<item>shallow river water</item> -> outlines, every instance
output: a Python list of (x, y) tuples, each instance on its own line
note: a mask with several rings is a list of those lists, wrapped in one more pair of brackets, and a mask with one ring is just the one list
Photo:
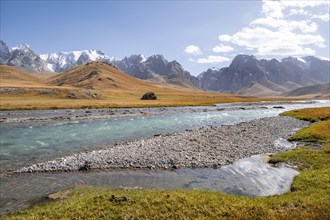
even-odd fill
[[(299, 102), (292, 104), (281, 104), (281, 108), (273, 108), (280, 106), (277, 104), (257, 104), (252, 107), (247, 104), (243, 107), (236, 104), (226, 104), (210, 107), (202, 107), (170, 108), (166, 111), (160, 112), (156, 109), (150, 109), (151, 114), (147, 115), (120, 115), (103, 119), (69, 120), (56, 120), (32, 121), (25, 123), (0, 123), (0, 172), (52, 159), (73, 153), (110, 145), (119, 142), (140, 138), (150, 137), (157, 134), (161, 134), (188, 129), (196, 129), (204, 126), (215, 125), (233, 124), (259, 118), (275, 116), (284, 111), (293, 109), (322, 106), (327, 106), (330, 102), (322, 101), (316, 102)], [(36, 117), (39, 115), (59, 114), (59, 110), (54, 111), (32, 111), (37, 113)], [(1, 117), (7, 116), (5, 112), (0, 112)], [(16, 112), (10, 112), (10, 117), (14, 116)], [(28, 111), (23, 111), (25, 116)]]
[[(279, 108), (279, 103), (237, 104), (228, 104), (206, 107), (169, 108), (164, 112), (156, 109), (150, 109), (148, 115), (133, 114), (129, 115), (120, 115), (109, 118), (77, 120), (76, 121), (54, 120), (31, 121), (23, 123), (1, 123), (0, 144), (0, 160), (1, 172), (34, 163), (44, 161), (72, 153), (113, 144), (119, 142), (161, 134), (188, 129), (195, 129), (205, 126), (213, 125), (232, 124), (264, 117), (275, 116), (284, 111), (294, 109), (312, 107), (329, 106), (329, 101), (281, 103)], [(1, 198), (0, 207), (0, 214), (19, 209), (28, 207), (35, 202), (41, 201), (48, 194), (77, 185), (86, 185), (120, 187), (135, 187), (165, 189), (204, 189), (219, 190), (229, 193), (256, 196), (271, 195), (286, 192), (290, 187), (291, 182), (297, 172), (288, 168), (274, 168), (260, 161), (261, 156), (256, 156), (239, 161), (234, 164), (217, 169), (180, 169), (172, 171), (164, 170), (153, 171), (149, 170), (125, 170), (94, 172), (24, 174), (0, 177), (1, 184), (0, 191)], [(20, 112), (0, 112), (2, 117), (6, 116), (11, 117), (22, 114), (29, 115), (38, 115), (63, 114), (61, 111), (24, 111)], [(136, 112), (149, 111), (145, 109), (135, 109)], [(289, 144), (282, 140), (278, 140), (278, 144)]]
[(4, 213), (22, 208), (27, 208), (34, 204), (46, 200), (46, 195), (79, 185), (119, 188), (123, 187), (151, 189), (204, 189), (222, 191), (226, 193), (253, 196), (262, 196), (273, 195), (285, 192), (289, 190), (294, 177), (298, 172), (287, 167), (275, 168), (264, 162), (267, 157), (265, 154), (243, 159), (233, 164), (216, 169), (209, 168), (193, 169), (161, 170), (122, 170), (106, 171), (86, 172), (62, 173), (21, 174), (7, 177), (2, 179), (1, 186), (1, 190), (0, 213)]

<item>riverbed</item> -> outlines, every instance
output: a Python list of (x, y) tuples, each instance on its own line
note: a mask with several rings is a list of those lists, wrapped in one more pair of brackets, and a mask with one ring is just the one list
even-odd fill
[(155, 135), (161, 135), (188, 130), (195, 130), (204, 127), (217, 126), (235, 124), (256, 119), (275, 116), (284, 111), (294, 109), (311, 107), (328, 106), (329, 101), (307, 101), (305, 102), (273, 102), (220, 104), (215, 106), (203, 107), (154, 108), (122, 109), (74, 109), (55, 110), (19, 111), (0, 111), (0, 117), (2, 121), (0, 124), (0, 143), (1, 147), (0, 156), (0, 173), (15, 169), (35, 163), (41, 162), (72, 154), (104, 147), (128, 141), (152, 137)]
[[(297, 129), (308, 124), (302, 124), (296, 125), (290, 122), (282, 121), (280, 125), (276, 116), (283, 111), (300, 108), (329, 106), (329, 101), (310, 101), (290, 103), (267, 103), (225, 104), (207, 107), (154, 108), (150, 109), (113, 109), (25, 111), (0, 112), (1, 120), (1, 144), (0, 161), (2, 175), (0, 192), (1, 196), (0, 210), (1, 214), (30, 206), (34, 203), (43, 200), (47, 194), (78, 185), (89, 185), (118, 187), (122, 186), (133, 187), (169, 189), (209, 189), (244, 195), (260, 196), (276, 194), (288, 189), (293, 177), (296, 173), (290, 169), (283, 171), (281, 175), (268, 169), (269, 165), (262, 163), (254, 157), (243, 159), (243, 167), (240, 159), (261, 153), (273, 153), (290, 149), (293, 145), (284, 144), (287, 137)], [(78, 171), (63, 174), (60, 169), (55, 168), (56, 173), (44, 173), (5, 175), (14, 171), (25, 172), (33, 172), (32, 166), (44, 168), (35, 164), (46, 164), (52, 161), (62, 161), (70, 156), (86, 154), (100, 150), (121, 148), (125, 150), (127, 146), (150, 141), (152, 147), (156, 143), (168, 143), (169, 138), (175, 141), (171, 145), (174, 151), (168, 151), (164, 148), (165, 156), (158, 156), (160, 160), (165, 157), (165, 163), (158, 167), (153, 162), (142, 167), (140, 163), (134, 164), (135, 160), (127, 161), (128, 166), (93, 167), (93, 160), (86, 164), (86, 158), (76, 166)], [(274, 175), (280, 178), (278, 185), (284, 186), (281, 190), (265, 189), (266, 184), (271, 185)], [(269, 138), (264, 136), (270, 133), (265, 131), (271, 124), (275, 124), (277, 132)], [(254, 136), (250, 143), (239, 142), (246, 132)], [(194, 155), (181, 155), (186, 146), (192, 147)], [(256, 151), (246, 148), (239, 148), (243, 145), (256, 146), (260, 142)], [(233, 129), (218, 139), (209, 134), (223, 133)], [(264, 128), (259, 127), (266, 121), (276, 119)], [(261, 172), (261, 179), (253, 178), (259, 168)], [(233, 163), (236, 168), (229, 168), (226, 172), (222, 173), (228, 165)], [(140, 151), (136, 147), (136, 151), (122, 151), (129, 155)], [(189, 163), (176, 163), (182, 158), (186, 159)], [(141, 155), (135, 158), (149, 157), (140, 150)], [(187, 138), (180, 142), (177, 135)], [(250, 180), (249, 186), (239, 185)], [(122, 168), (107, 171), (103, 168)], [(178, 149), (174, 143), (183, 143)], [(281, 127), (289, 128), (281, 133)], [(206, 146), (210, 151), (206, 151), (202, 146)], [(225, 159), (218, 155), (227, 155)], [(238, 137), (231, 140), (231, 135)], [(68, 161), (67, 165), (75, 165)], [(253, 127), (260, 128), (253, 131)], [(242, 168), (249, 168), (244, 172)], [(229, 148), (220, 148), (225, 145)], [(219, 147), (213, 148), (217, 143)], [(20, 168), (27, 167), (25, 171)], [(264, 143), (264, 138), (269, 141)], [(255, 165), (246, 166), (250, 163)], [(201, 135), (196, 138), (197, 133)], [(225, 136), (228, 140), (223, 140)], [(231, 145), (226, 144), (231, 141)]]

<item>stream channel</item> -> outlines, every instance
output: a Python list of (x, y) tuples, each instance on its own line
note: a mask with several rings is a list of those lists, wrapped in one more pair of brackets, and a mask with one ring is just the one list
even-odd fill
[[(197, 129), (201, 127), (234, 124), (260, 118), (275, 116), (284, 111), (303, 108), (329, 106), (329, 101), (308, 101), (304, 102), (274, 102), (223, 104), (207, 107), (152, 108), (144, 109), (120, 109), (112, 110), (110, 115), (108, 109), (74, 110), (15, 111), (0, 111), (1, 122), (0, 127), (0, 215), (20, 209), (26, 208), (45, 199), (47, 195), (52, 193), (79, 185), (87, 185), (117, 188), (122, 187), (138, 187), (148, 189), (200, 189), (219, 190), (227, 193), (252, 196), (264, 196), (278, 194), (288, 191), (294, 177), (299, 172), (287, 167), (275, 168), (264, 162), (268, 157), (264, 155), (258, 155), (240, 160), (233, 164), (216, 169), (207, 168), (193, 169), (188, 168), (173, 170), (121, 170), (65, 173), (39, 173), (6, 175), (7, 171), (16, 169), (33, 163), (45, 161), (83, 151), (111, 145), (123, 141), (146, 138), (156, 135), (191, 129)], [(281, 144), (290, 148), (295, 146), (285, 140), (279, 139), (277, 144)]]

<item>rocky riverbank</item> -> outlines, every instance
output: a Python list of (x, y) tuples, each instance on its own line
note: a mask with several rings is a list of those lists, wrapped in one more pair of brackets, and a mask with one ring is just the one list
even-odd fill
[[(269, 109), (285, 109), (288, 104), (293, 104), (293, 102), (285, 101), (269, 102), (244, 103), (239, 103), (221, 104), (213, 106), (183, 107), (172, 107), (150, 108), (124, 108), (102, 109), (64, 109), (42, 110), (36, 110), (0, 111), (0, 122), (1, 124), (39, 122), (58, 121), (77, 121), (101, 119), (118, 118), (130, 116), (135, 117), (150, 115), (163, 115), (167, 114), (169, 115), (185, 113), (208, 112), (246, 110)], [(315, 103), (312, 101), (306, 102), (303, 104), (310, 104)]]
[(19, 169), (15, 172), (38, 172), (61, 171), (84, 171), (98, 169), (133, 168), (170, 169), (189, 167), (197, 168), (202, 167), (211, 167), (215, 168), (232, 163), (243, 158), (258, 154), (267, 153), (274, 153), (287, 150), (287, 146), (280, 145), (277, 140), (280, 138), (287, 138), (296, 131), (310, 124), (309, 122), (302, 121), (287, 117), (276, 116), (278, 117), (264, 118), (250, 121), (233, 125), (225, 125), (217, 127), (206, 127), (195, 130), (190, 130), (163, 135), (156, 135), (150, 138), (126, 142), (109, 146), (105, 146), (101, 149), (72, 155), (54, 160), (36, 164)]

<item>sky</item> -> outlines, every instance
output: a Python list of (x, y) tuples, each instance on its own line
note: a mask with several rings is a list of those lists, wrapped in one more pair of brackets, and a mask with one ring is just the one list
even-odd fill
[(1, 0), (0, 38), (10, 47), (14, 47), (22, 43), (28, 43), (37, 54), (90, 49), (100, 50), (109, 56), (120, 59), (133, 54), (142, 54), (146, 56), (161, 54), (170, 61), (176, 60), (188, 71), (193, 75), (197, 75), (211, 67), (227, 67), (237, 54), (247, 54), (266, 59), (274, 58), (279, 59), (289, 56), (302, 56), (313, 55), (329, 59), (329, 25), (330, 1), (304, 0), (248, 1), (87, 1), (66, 1), (62, 0), (52, 1), (31, 1)]

